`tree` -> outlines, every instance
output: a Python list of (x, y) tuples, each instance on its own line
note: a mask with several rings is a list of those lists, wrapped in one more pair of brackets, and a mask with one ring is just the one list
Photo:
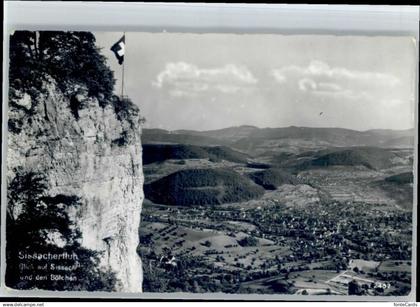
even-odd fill
[(40, 88), (41, 81), (39, 78), (41, 72), (40, 67), (41, 66), (38, 60), (38, 52), (35, 52), (37, 43), (36, 38), (36, 33), (29, 31), (15, 31), (10, 37), (9, 47), (10, 59), (9, 73), (10, 85), (12, 88), (23, 89), (30, 89), (32, 85), (36, 88)]
[(212, 245), (210, 241), (208, 240), (207, 240), (203, 243), (202, 244), (203, 246), (210, 247)]
[(359, 284), (356, 280), (352, 280), (348, 285), (348, 294), (351, 295), (361, 295), (362, 291), (362, 290)]
[(292, 284), (286, 281), (282, 280), (276, 280), (272, 282), (271, 283), (270, 285), (272, 290), (276, 293), (281, 294), (285, 293), (289, 293), (290, 289), (292, 286)]
[(244, 238), (243, 239), (238, 241), (239, 245), (244, 246), (242, 247), (251, 246), (256, 246), (258, 243), (258, 239), (252, 236), (248, 236)]
[[(14, 214), (8, 210), (6, 225), (6, 257), (7, 261), (6, 274), (6, 285), (12, 288), (21, 289), (74, 290), (96, 291), (97, 290), (112, 291), (115, 287), (117, 281), (112, 271), (103, 271), (98, 268), (100, 253), (82, 247), (80, 243), (81, 233), (70, 219), (67, 213), (66, 209), (70, 207), (76, 207), (80, 205), (80, 200), (77, 196), (60, 194), (53, 196), (47, 194), (45, 178), (40, 174), (32, 172), (26, 173), (18, 169), (15, 176), (8, 185), (8, 208), (19, 208), (18, 212)], [(65, 271), (65, 275), (72, 278), (61, 280), (51, 278), (51, 274), (57, 275), (63, 271), (54, 269), (51, 265), (73, 267), (73, 270)], [(71, 257), (56, 260), (49, 258), (40, 258), (36, 255), (70, 255)], [(34, 278), (38, 276), (48, 276), (41, 281)]]
[[(27, 115), (31, 115), (37, 110), (36, 106), (41, 102), (41, 94), (47, 95), (47, 89), (43, 84), (54, 79), (56, 85), (71, 102), (72, 113), (78, 118), (78, 110), (84, 107), (83, 102), (74, 98), (81, 92), (86, 92), (88, 96), (97, 98), (102, 108), (109, 104), (116, 106), (122, 99), (113, 94), (115, 80), (112, 72), (106, 63), (106, 58), (100, 53), (100, 49), (96, 47), (94, 34), (88, 32), (68, 31), (70, 32), (56, 31), (15, 31), (10, 37), (9, 97), (10, 107), (19, 110)], [(17, 118), (11, 117), (8, 122), (9, 131), (18, 133), (22, 130), (23, 116)], [(25, 95), (29, 95), (31, 104), (23, 106), (16, 102), (22, 99)]]
[(57, 80), (59, 85), (64, 92), (69, 89), (66, 87), (72, 82), (86, 84), (90, 96), (97, 96), (100, 92), (106, 99), (111, 98), (115, 81), (113, 77), (113, 73), (106, 64), (106, 59), (95, 45), (96, 40), (93, 34), (89, 32), (67, 31), (69, 32), (57, 31), (41, 31), (37, 32), (29, 31), (16, 31), (10, 37), (10, 78), (12, 87), (22, 89), (28, 89), (32, 87), (41, 88), (40, 84), (47, 74)]

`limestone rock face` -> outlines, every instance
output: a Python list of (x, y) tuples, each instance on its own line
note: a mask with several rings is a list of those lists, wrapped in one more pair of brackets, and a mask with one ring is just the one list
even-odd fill
[[(144, 196), (143, 191), (142, 156), (140, 118), (138, 111), (132, 110), (121, 117), (112, 105), (101, 107), (97, 98), (88, 97), (87, 92), (81, 85), (75, 86), (75, 90), (78, 94), (74, 97), (81, 107), (76, 111), (71, 106), (71, 100), (59, 90), (52, 78), (44, 84), (36, 103), (30, 101), (26, 93), (20, 93), (22, 98), (14, 104), (24, 106), (9, 108), (9, 119), (23, 119), (21, 133), (9, 132), (8, 139), (7, 173), (8, 179), (12, 178), (16, 167), (45, 174), (48, 182), (48, 191), (51, 196), (59, 194), (75, 195), (81, 198), (82, 205), (72, 209), (69, 215), (82, 233), (82, 246), (97, 251), (103, 251), (101, 258), (101, 265), (114, 271), (119, 282), (116, 290), (124, 292), (142, 292), (142, 271), (141, 260), (136, 252), (139, 242), (138, 233), (142, 203)], [(29, 117), (24, 115), (28, 106), (32, 108), (32, 113)]]

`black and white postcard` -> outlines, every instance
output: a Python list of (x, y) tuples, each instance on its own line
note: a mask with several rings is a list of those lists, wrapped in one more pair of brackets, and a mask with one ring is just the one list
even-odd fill
[(127, 293), (172, 293), (209, 295), (219, 293), (232, 297), (236, 295), (261, 295), (267, 299), (275, 295), (336, 297), (346, 301), (347, 296), (372, 297), (408, 297), (414, 288), (413, 241), (416, 152), (416, 46), (413, 37), (394, 36), (200, 33), (36, 31), (15, 31), (10, 35), (7, 140), (7, 188), (5, 284), (11, 290), (91, 291)]

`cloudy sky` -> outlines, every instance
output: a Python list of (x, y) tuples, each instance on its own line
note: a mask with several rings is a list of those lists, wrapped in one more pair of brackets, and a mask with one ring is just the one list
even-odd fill
[[(384, 128), (389, 129), (405, 129), (414, 127), (415, 63), (415, 47), (412, 39), (401, 37), (373, 37), (302, 35), (154, 33), (142, 33), (128, 32), (126, 36), (125, 75), (125, 92), (141, 108), (148, 128), (208, 130), (241, 125), (254, 125), (260, 127), (285, 127), (290, 125), (316, 127), (340, 127), (361, 130)], [(118, 94), (121, 81), (121, 69), (109, 47), (123, 35), (122, 33), (95, 33), (97, 42), (115, 74)]]

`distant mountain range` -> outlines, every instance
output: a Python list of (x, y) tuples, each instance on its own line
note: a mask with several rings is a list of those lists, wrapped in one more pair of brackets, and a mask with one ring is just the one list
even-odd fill
[(239, 149), (248, 150), (270, 140), (295, 140), (320, 142), (328, 146), (370, 146), (390, 148), (413, 147), (414, 143), (414, 129), (401, 130), (378, 129), (363, 131), (359, 131), (341, 128), (322, 128), (300, 127), (293, 126), (281, 128), (260, 128), (253, 126), (243, 125), (245, 126), (231, 127), (222, 129), (205, 131), (183, 130), (168, 131), (161, 129), (143, 129), (143, 143), (173, 143), (197, 145), (227, 145)]

